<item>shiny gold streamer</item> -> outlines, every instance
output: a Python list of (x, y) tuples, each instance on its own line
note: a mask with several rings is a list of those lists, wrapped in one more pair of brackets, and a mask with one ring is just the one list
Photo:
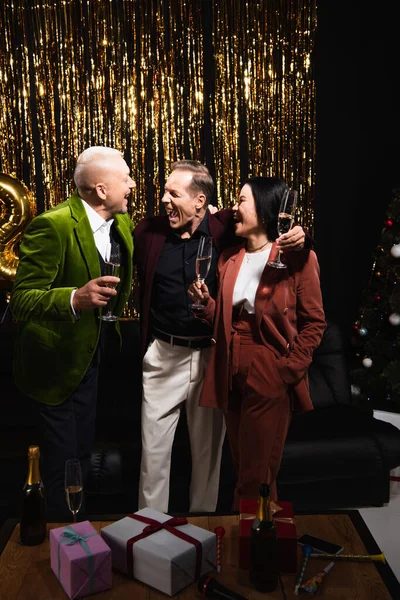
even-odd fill
[(213, 33), (216, 67), (216, 89), (213, 107), (214, 135), (214, 148), (217, 166), (216, 174), (220, 203), (224, 206), (235, 199), (241, 179), (247, 175), (279, 176), (300, 193), (299, 221), (312, 229), (312, 192), (315, 179), (315, 86), (311, 71), (311, 56), (316, 25), (316, 7), (314, 2), (292, 0), (280, 1), (260, 0), (256, 2), (242, 2), (238, 0), (214, 3)]
[[(138, 186), (130, 209), (135, 224), (144, 215), (158, 213), (160, 196), (172, 162), (177, 159), (192, 158), (206, 162), (216, 176), (219, 207), (228, 206), (235, 200), (240, 182), (247, 175), (279, 175), (300, 192), (299, 221), (313, 230), (312, 192), (315, 180), (315, 87), (311, 70), (311, 58), (316, 27), (316, 0), (274, 0), (207, 2), (203, 0), (68, 0), (49, 2), (37, 0), (15, 0), (0, 4), (0, 133), (3, 143), (0, 147), (0, 172), (14, 175), (28, 186), (37, 199), (39, 212), (63, 201), (73, 190), (73, 171), (78, 154), (89, 145), (109, 145), (123, 150)], [(207, 126), (211, 131), (210, 144), (205, 141)]]

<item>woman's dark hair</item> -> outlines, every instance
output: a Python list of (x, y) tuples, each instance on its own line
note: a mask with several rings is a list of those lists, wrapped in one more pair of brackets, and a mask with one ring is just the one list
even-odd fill
[(250, 185), (255, 202), (256, 213), (264, 226), (269, 240), (274, 241), (278, 237), (277, 224), (279, 209), (284, 192), (289, 189), (286, 183), (279, 178), (273, 177), (260, 177), (258, 176), (249, 178), (242, 183), (242, 187), (246, 184)]

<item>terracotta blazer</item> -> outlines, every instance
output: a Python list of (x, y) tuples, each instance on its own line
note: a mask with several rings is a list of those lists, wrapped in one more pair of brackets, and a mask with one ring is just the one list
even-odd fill
[[(294, 410), (301, 412), (313, 409), (308, 387), (307, 369), (312, 359), (313, 351), (318, 347), (326, 326), (322, 302), (319, 277), (319, 267), (315, 251), (304, 250), (285, 252), (285, 259), (288, 265), (288, 269), (277, 269), (266, 265), (257, 291), (255, 309), (258, 327), (262, 343), (271, 350), (276, 359), (275, 364), (253, 364), (249, 372), (248, 384), (267, 397), (271, 379), (290, 388)], [(226, 412), (228, 406), (229, 382), (230, 348), (232, 324), (232, 302), (234, 287), (245, 253), (244, 247), (225, 249), (219, 260), (217, 272), (219, 283), (217, 301), (210, 299), (203, 317), (209, 323), (214, 322), (214, 337), (210, 360), (199, 405), (219, 408)], [(275, 259), (277, 252), (275, 242), (271, 249), (270, 258)]]

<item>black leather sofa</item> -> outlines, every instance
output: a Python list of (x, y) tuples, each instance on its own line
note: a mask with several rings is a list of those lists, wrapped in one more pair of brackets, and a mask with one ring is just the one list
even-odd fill
[[(301, 415), (294, 415), (287, 439), (278, 480), (279, 499), (293, 501), (297, 510), (348, 508), (385, 504), (389, 501), (389, 471), (400, 465), (400, 430), (390, 424), (374, 418), (370, 410), (353, 406), (346, 366), (346, 353), (339, 330), (334, 324), (329, 324), (309, 370), (310, 388), (315, 410)], [(136, 321), (122, 321), (123, 351), (120, 356), (111, 346), (103, 363), (99, 390), (96, 439), (87, 491), (87, 514), (128, 513), (136, 510), (141, 450), (140, 427), (141, 380), (139, 358), (139, 329)], [(19, 500), (27, 469), (26, 451), (29, 444), (37, 442), (33, 427), (31, 403), (20, 396), (12, 382), (11, 371), (13, 330), (11, 322), (0, 327), (0, 370), (3, 405), (0, 420), (0, 467), (7, 485), (0, 493), (0, 511), (3, 516), (18, 516)], [(191, 466), (190, 449), (183, 410), (176, 434), (172, 456), (170, 512), (186, 512), (188, 508), (188, 492)], [(230, 512), (235, 479), (228, 446), (226, 441), (222, 459), (218, 512)]]
[[(400, 430), (394, 426), (373, 417), (372, 410), (353, 405), (346, 364), (346, 351), (339, 328), (334, 323), (329, 323), (320, 346), (315, 353), (309, 371), (310, 392), (316, 410), (300, 415), (294, 415), (286, 442), (278, 483), (278, 492), (281, 500), (292, 500), (297, 509), (331, 509), (381, 505), (388, 502), (390, 485), (389, 472), (400, 464)], [(133, 322), (125, 324), (125, 353), (120, 366), (131, 381), (130, 392), (124, 393), (115, 387), (115, 377), (103, 377), (112, 385), (108, 394), (103, 387), (99, 410), (97, 445), (93, 454), (89, 492), (91, 508), (115, 512), (116, 504), (126, 511), (136, 509), (137, 487), (140, 459), (140, 371), (137, 358), (139, 327)], [(187, 510), (190, 473), (190, 449), (184, 417), (182, 413), (175, 440), (172, 462), (170, 512), (181, 512)], [(230, 512), (235, 476), (230, 459), (229, 447), (226, 442), (223, 453), (218, 511)]]
[(379, 505), (389, 502), (390, 479), (389, 472), (400, 464), (400, 430), (392, 424), (374, 418), (372, 409), (358, 406), (352, 403), (351, 391), (346, 364), (346, 350), (340, 330), (335, 324), (329, 322), (321, 344), (314, 353), (309, 372), (310, 393), (315, 409), (308, 413), (294, 416), (288, 435), (278, 480), (279, 497), (283, 500), (291, 498), (298, 507), (311, 508), (339, 508)]

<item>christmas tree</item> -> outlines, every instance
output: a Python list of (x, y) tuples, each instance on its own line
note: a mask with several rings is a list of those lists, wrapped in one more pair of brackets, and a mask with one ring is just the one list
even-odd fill
[(400, 188), (394, 190), (392, 199), (388, 206), (379, 244), (374, 253), (372, 270), (368, 285), (364, 295), (359, 317), (353, 327), (352, 346), (354, 351), (353, 366), (350, 370), (353, 400), (358, 404), (368, 403), (372, 408), (400, 412), (400, 285), (399, 281), (400, 267)]

